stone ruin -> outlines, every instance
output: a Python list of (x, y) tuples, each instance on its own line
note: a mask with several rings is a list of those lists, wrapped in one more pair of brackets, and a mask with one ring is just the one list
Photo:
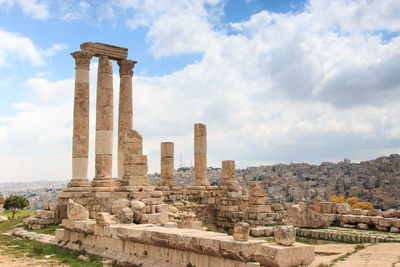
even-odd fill
[[(48, 205), (46, 209), (24, 221), (30, 228), (41, 228), (48, 224), (61, 223), (62, 229), (56, 229), (56, 238), (58, 245), (71, 249), (82, 250), (123, 263), (135, 264), (143, 266), (234, 266), (297, 266), (311, 263), (314, 257), (314, 247), (307, 245), (294, 243), (292, 230), (278, 229), (283, 241), (278, 244), (249, 238), (250, 227), (262, 225), (274, 225), (283, 223), (283, 215), (281, 211), (272, 212), (271, 207), (266, 205), (266, 194), (261, 184), (256, 182), (250, 183), (249, 192), (241, 188), (235, 176), (235, 162), (231, 160), (222, 161), (222, 178), (219, 186), (211, 186), (207, 178), (207, 130), (205, 124), (198, 123), (194, 125), (194, 158), (195, 166), (193, 185), (181, 186), (174, 180), (174, 142), (161, 142), (161, 179), (157, 186), (152, 186), (147, 176), (147, 156), (143, 154), (143, 139), (140, 133), (133, 129), (132, 90), (132, 81), (133, 71), (136, 61), (127, 59), (128, 49), (100, 43), (89, 43), (81, 44), (81, 50), (71, 54), (76, 64), (73, 130), (72, 165), (72, 177), (66, 188), (58, 194), (58, 205)], [(97, 83), (95, 158), (95, 176), (90, 184), (88, 177), (89, 125), (89, 66), (92, 57), (99, 57)], [(120, 80), (118, 123), (118, 176), (115, 180), (112, 176), (113, 129), (113, 72), (110, 60), (116, 60), (119, 66)], [(204, 231), (203, 223), (225, 229), (234, 235)]]

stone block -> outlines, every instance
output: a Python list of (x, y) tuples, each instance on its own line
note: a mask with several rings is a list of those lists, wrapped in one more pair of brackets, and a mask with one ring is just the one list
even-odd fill
[(94, 56), (98, 57), (102, 55), (106, 55), (109, 59), (116, 60), (126, 59), (128, 54), (128, 49), (126, 48), (110, 45), (102, 43), (92, 42), (88, 42), (81, 44), (81, 46), (80, 47), (82, 51), (86, 51), (91, 53)]
[(113, 214), (117, 215), (121, 210), (125, 208), (129, 208), (131, 205), (131, 201), (125, 198), (120, 198), (122, 199), (118, 199), (114, 201), (113, 200), (112, 207), (112, 214)]
[(109, 213), (103, 212), (98, 212), (96, 216), (96, 224), (100, 226), (108, 226), (112, 224), (113, 224), (113, 222)]
[(65, 230), (63, 229), (56, 229), (55, 232), (55, 240), (57, 245), (60, 241), (64, 240), (65, 232)]
[(124, 162), (126, 162), (130, 164), (137, 165), (147, 165), (147, 156), (145, 155), (129, 154), (125, 154), (124, 157)]
[(161, 145), (161, 157), (165, 157), (172, 158), (174, 157), (174, 142), (162, 142)]
[(250, 182), (249, 185), (249, 198), (254, 197), (265, 197), (266, 195), (265, 191), (261, 183), (259, 182)]
[(202, 221), (184, 221), (182, 224), (182, 228), (196, 229), (201, 230), (202, 228)]
[(71, 199), (68, 201), (67, 212), (68, 219), (73, 220), (85, 220), (89, 219), (89, 213), (87, 209), (81, 205), (76, 203), (72, 200)]
[(356, 226), (360, 229), (367, 230), (369, 229), (368, 224), (363, 223), (360, 223)]
[(268, 244), (263, 244), (258, 247), (256, 253), (255, 258), (261, 265), (270, 266), (298, 266), (302, 265), (306, 266), (310, 264), (314, 259), (314, 248), (313, 246), (296, 243), (293, 244), (293, 246), (283, 246), (273, 243)]
[(242, 222), (237, 222), (234, 227), (233, 236), (234, 240), (241, 241), (247, 241), (249, 238), (249, 229), (250, 227), (248, 223)]
[(294, 227), (292, 226), (274, 226), (274, 234), (275, 240), (278, 244), (286, 246), (290, 246), (294, 244), (296, 239), (296, 231)]
[(392, 226), (390, 229), (390, 232), (395, 233), (400, 233), (400, 229), (396, 227)]
[(351, 206), (349, 204), (345, 203), (337, 203), (336, 206), (336, 212), (340, 214), (349, 214), (351, 211)]
[(386, 227), (391, 227), (392, 225), (392, 219), (388, 218), (382, 218), (384, 219), (380, 219), (379, 222), (379, 226)]

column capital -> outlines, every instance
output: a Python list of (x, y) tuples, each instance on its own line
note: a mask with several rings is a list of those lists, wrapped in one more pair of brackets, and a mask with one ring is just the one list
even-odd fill
[(75, 60), (76, 67), (74, 68), (78, 69), (82, 68), (89, 69), (90, 61), (92, 57), (92, 55), (90, 52), (84, 51), (78, 51), (71, 53), (71, 55)]
[(125, 75), (133, 76), (133, 69), (137, 61), (130, 60), (124, 59), (125, 60), (120, 60), (117, 62), (120, 68), (119, 70), (120, 74), (120, 76)]

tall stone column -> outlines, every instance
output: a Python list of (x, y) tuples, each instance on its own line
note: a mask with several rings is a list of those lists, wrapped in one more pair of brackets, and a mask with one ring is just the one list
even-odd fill
[(112, 178), (112, 164), (113, 142), (113, 81), (112, 64), (107, 56), (102, 55), (99, 56), (98, 69), (97, 91), (96, 108), (96, 128), (95, 151), (95, 176), (92, 182), (92, 191), (114, 191), (114, 182)]
[(71, 54), (75, 60), (76, 67), (75, 82), (74, 108), (73, 121), (73, 136), (72, 159), (72, 178), (64, 191), (81, 192), (91, 191), (87, 176), (88, 168), (89, 133), (89, 72), (90, 60), (92, 56), (91, 53), (83, 51), (78, 51)]
[(194, 125), (194, 146), (195, 168), (195, 179), (193, 183), (194, 186), (206, 186), (210, 185), (207, 179), (207, 132), (205, 124), (198, 123)]
[(158, 184), (158, 186), (176, 186), (177, 184), (175, 180), (174, 179), (174, 143), (172, 142), (162, 142), (161, 145), (161, 179)]
[(127, 129), (128, 130), (132, 130), (133, 111), (132, 98), (132, 82), (133, 70), (134, 66), (137, 62), (135, 61), (123, 59), (118, 61), (120, 77), (119, 107), (118, 124), (118, 178), (122, 178), (124, 175), (124, 152), (122, 143), (122, 139)]

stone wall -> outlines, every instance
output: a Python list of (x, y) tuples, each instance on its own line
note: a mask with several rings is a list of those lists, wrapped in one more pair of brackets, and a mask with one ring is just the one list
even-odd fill
[[(249, 189), (250, 193), (249, 192), (252, 205), (249, 205), (249, 199), (248, 192), (242, 189), (238, 186), (233, 188), (225, 185), (217, 186), (205, 186), (204, 189), (197, 186), (187, 186), (180, 190), (172, 190), (162, 191), (167, 202), (172, 204), (181, 210), (194, 212), (199, 220), (200, 219), (206, 224), (211, 224), (223, 228), (229, 232), (232, 230), (235, 223), (244, 221), (249, 223), (251, 227), (269, 225), (282, 224), (282, 212), (273, 212), (270, 206), (266, 204), (265, 192), (258, 182), (252, 182), (255, 186)], [(162, 190), (164, 187), (156, 187)]]
[(75, 221), (63, 220), (63, 229), (56, 229), (56, 243), (60, 246), (76, 250), (84, 250), (88, 253), (112, 259), (120, 263), (127, 263), (145, 266), (186, 266), (190, 264), (197, 267), (208, 266), (294, 266), (310, 264), (314, 258), (314, 250), (313, 246), (295, 243), (291, 246), (283, 246), (258, 239), (250, 239), (246, 241), (237, 241), (225, 234), (189, 229), (182, 229), (159, 227), (153, 225), (115, 224), (104, 226), (93, 220)]
[(366, 230), (374, 228), (381, 231), (390, 231), (396, 233), (400, 233), (400, 210), (391, 209), (384, 212), (379, 210), (371, 210), (351, 209), (348, 204), (344, 203), (324, 202), (315, 202), (313, 206), (314, 210), (315, 211), (323, 215), (331, 224), (336, 223), (340, 223), (340, 225), (349, 228), (357, 228)]

